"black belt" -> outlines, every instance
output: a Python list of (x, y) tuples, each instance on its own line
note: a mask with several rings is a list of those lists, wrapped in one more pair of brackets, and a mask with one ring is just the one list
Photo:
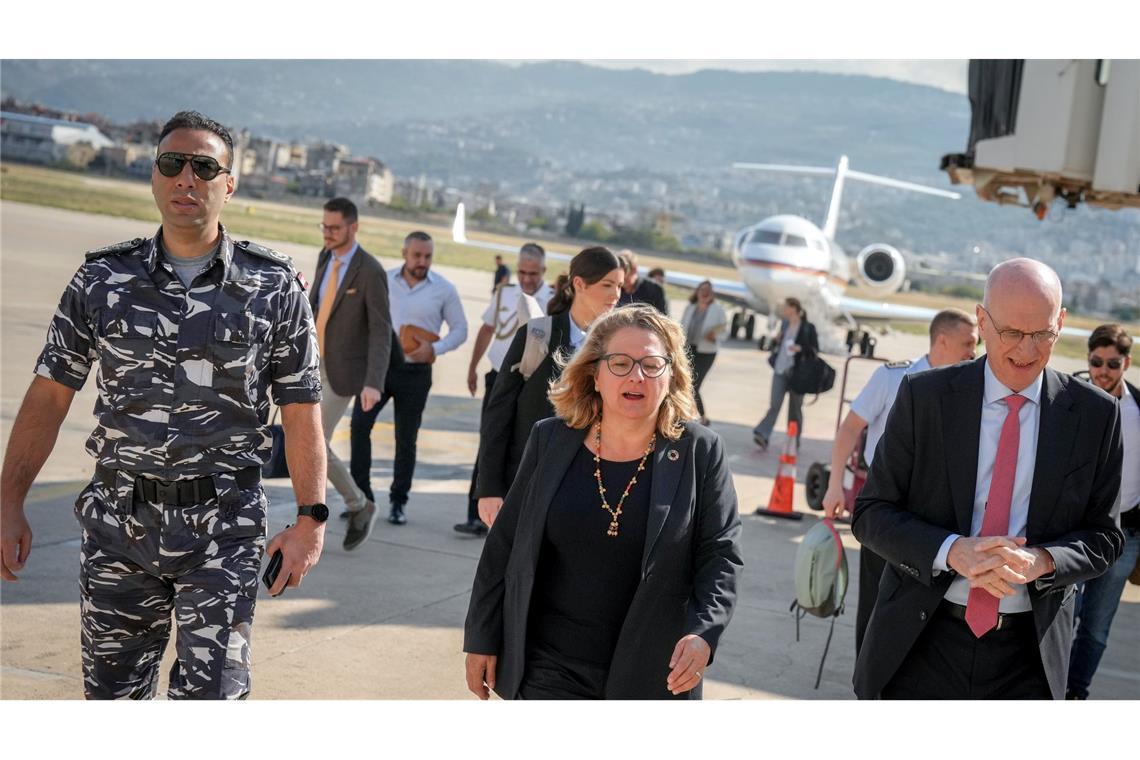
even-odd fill
[[(127, 476), (133, 476), (134, 490), (134, 498), (152, 503), (173, 506), (192, 506), (201, 504), (217, 495), (217, 490), (212, 476), (184, 480), (170, 481), (149, 478), (127, 472)], [(254, 466), (232, 472), (238, 487), (245, 489), (256, 487), (261, 481), (261, 467)], [(98, 464), (95, 469), (95, 476), (109, 486), (114, 487), (117, 481), (117, 471)]]
[[(1020, 613), (998, 613), (997, 623), (992, 630), (998, 630), (1009, 629), (1017, 625), (1031, 624), (1033, 619), (1032, 610)], [(938, 608), (953, 617), (962, 621), (966, 621), (966, 607), (961, 605), (944, 600)]]

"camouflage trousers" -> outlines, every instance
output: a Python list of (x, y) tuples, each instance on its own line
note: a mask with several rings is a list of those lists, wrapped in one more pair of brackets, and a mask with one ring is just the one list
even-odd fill
[(219, 495), (195, 506), (170, 506), (134, 500), (130, 477), (121, 472), (115, 485), (93, 480), (78, 497), (75, 510), (83, 530), (80, 577), (82, 665), (87, 699), (150, 699), (157, 694), (160, 663), (170, 635), (172, 616), (176, 624), (176, 660), (171, 669), (168, 696), (172, 699), (244, 699), (250, 692), (250, 644), (260, 565), (264, 547), (267, 500), (260, 486), (243, 490), (225, 476), (214, 476)]

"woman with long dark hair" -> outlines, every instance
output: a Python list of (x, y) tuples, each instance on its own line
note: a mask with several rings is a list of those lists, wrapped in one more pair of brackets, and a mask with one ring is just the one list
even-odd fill
[(709, 422), (700, 392), (701, 386), (715, 360), (721, 333), (727, 323), (727, 316), (724, 310), (716, 301), (711, 281), (705, 280), (695, 289), (683, 314), (681, 323), (686, 335), (687, 348), (692, 360), (694, 380), (694, 393), (700, 417), (700, 423), (708, 426)]
[(547, 306), (548, 317), (533, 320), (519, 328), (504, 359), (481, 421), (476, 492), (481, 520), (491, 525), (515, 477), (530, 430), (537, 421), (554, 415), (554, 409), (547, 396), (550, 381), (557, 375), (556, 354), (571, 355), (584, 340), (589, 327), (599, 316), (612, 310), (619, 299), (625, 273), (618, 258), (605, 247), (585, 248), (571, 260), (569, 270), (556, 279), (553, 296)]
[(797, 421), (797, 444), (802, 434), (802, 405), (803, 395), (792, 391), (789, 386), (789, 381), (795, 366), (806, 358), (814, 356), (820, 352), (816, 327), (809, 321), (800, 301), (794, 298), (787, 298), (781, 306), (782, 324), (768, 360), (774, 372), (770, 396), (770, 406), (766, 415), (753, 430), (754, 442), (762, 449), (766, 450), (786, 393), (789, 399), (788, 412), (788, 422)]

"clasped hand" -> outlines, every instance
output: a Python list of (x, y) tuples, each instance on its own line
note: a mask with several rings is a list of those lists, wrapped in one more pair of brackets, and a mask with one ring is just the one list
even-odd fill
[(1017, 536), (987, 536), (983, 537), (958, 538), (952, 545), (947, 557), (947, 564), (960, 575), (968, 579), (970, 588), (982, 588), (998, 599), (1013, 595), (1017, 585), (1024, 585), (1052, 571), (1052, 562), (1049, 553), (1040, 548), (1025, 548), (1026, 538)]

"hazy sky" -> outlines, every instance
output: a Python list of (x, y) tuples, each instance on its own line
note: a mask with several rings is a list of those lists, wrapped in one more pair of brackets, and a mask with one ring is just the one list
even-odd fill
[(589, 64), (612, 68), (642, 68), (665, 74), (686, 74), (702, 69), (725, 69), (739, 71), (786, 71), (793, 70), (872, 75), (932, 86), (955, 92), (966, 93), (968, 60), (965, 60), (734, 60), (584, 60)]

